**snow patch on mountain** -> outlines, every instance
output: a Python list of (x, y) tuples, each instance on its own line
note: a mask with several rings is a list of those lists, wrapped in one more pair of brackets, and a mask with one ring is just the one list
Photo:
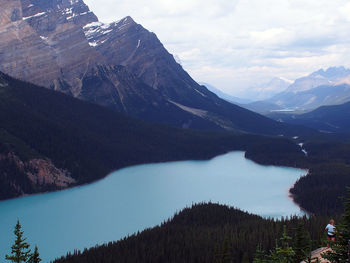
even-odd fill
[(35, 17), (39, 17), (47, 14), (45, 13), (47, 12), (42, 12), (38, 13), (34, 15), (26, 17), (23, 17), (23, 20), (27, 20)]

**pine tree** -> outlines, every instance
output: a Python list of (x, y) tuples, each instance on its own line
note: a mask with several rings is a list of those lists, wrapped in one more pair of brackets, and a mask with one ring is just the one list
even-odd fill
[(266, 258), (267, 258), (265, 251), (263, 250), (261, 245), (260, 243), (257, 247), (256, 252), (254, 256), (253, 263), (266, 263), (268, 262)]
[(224, 241), (222, 252), (222, 262), (225, 263), (232, 263), (232, 256), (230, 243), (228, 238), (226, 237)]
[(231, 252), (231, 248), (229, 243), (230, 243), (228, 238), (226, 237), (224, 240), (221, 251), (220, 249), (219, 251), (220, 252), (216, 254), (216, 257), (215, 262), (220, 263), (232, 263), (233, 261)]
[(42, 259), (41, 260), (40, 255), (38, 251), (38, 247), (36, 245), (34, 251), (30, 256), (30, 257), (28, 261), (28, 263), (40, 263), (40, 262)]
[(15, 242), (12, 246), (11, 249), (11, 254), (13, 255), (7, 255), (6, 254), (5, 259), (11, 261), (15, 263), (27, 262), (30, 256), (30, 253), (29, 244), (25, 242), (26, 238), (22, 236), (24, 232), (21, 229), (21, 225), (18, 219), (14, 231), (14, 233), (16, 237)]
[(280, 248), (277, 244), (275, 248), (271, 253), (269, 262), (284, 263), (290, 263), (294, 262), (294, 259), (295, 253), (292, 247), (288, 246), (291, 239), (287, 234), (286, 226), (284, 226), (282, 236), (280, 239), (281, 243), (281, 247)]
[(344, 207), (345, 211), (342, 217), (340, 222), (337, 226), (337, 235), (336, 240), (333, 246), (332, 245), (332, 250), (327, 253), (322, 257), (326, 259), (327, 259), (331, 262), (338, 263), (344, 263), (349, 261), (348, 254), (348, 243), (350, 239), (350, 189), (348, 186), (347, 188), (347, 196), (344, 200)]
[(297, 226), (294, 240), (293, 249), (295, 253), (294, 260), (295, 263), (299, 263), (300, 262), (308, 257), (311, 251), (311, 241), (309, 233), (305, 230), (304, 226), (301, 221)]

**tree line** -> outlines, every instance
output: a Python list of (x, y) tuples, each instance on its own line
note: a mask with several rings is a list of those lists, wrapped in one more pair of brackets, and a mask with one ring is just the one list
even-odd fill
[(261, 250), (265, 252), (272, 250), (286, 227), (287, 234), (296, 240), (300, 226), (309, 233), (312, 249), (317, 248), (323, 241), (325, 237), (324, 228), (330, 218), (319, 216), (282, 218), (278, 220), (263, 218), (259, 216), (247, 213), (234, 208), (212, 203), (193, 205), (192, 207), (183, 210), (161, 225), (135, 234), (116, 242), (112, 242), (80, 251), (77, 250), (61, 258), (55, 260), (54, 263), (110, 263), (115, 262), (126, 263), (144, 263), (148, 262), (161, 263), (175, 263), (179, 262), (194, 263), (207, 263), (252, 262), (258, 246), (261, 243)]
[[(283, 231), (282, 236), (273, 249), (268, 252), (262, 250), (260, 244), (259, 245), (256, 251), (253, 263), (298, 263), (302, 261), (309, 262), (318, 262), (319, 258), (312, 258), (312, 242), (310, 238), (310, 234), (304, 229), (300, 224), (296, 230), (295, 238), (293, 239), (287, 235), (286, 225)], [(321, 254), (322, 258), (332, 263), (348, 263), (350, 250), (349, 246), (350, 238), (350, 188), (347, 188), (347, 197), (343, 199), (345, 211), (336, 227), (336, 237), (335, 242), (327, 241), (331, 249)]]

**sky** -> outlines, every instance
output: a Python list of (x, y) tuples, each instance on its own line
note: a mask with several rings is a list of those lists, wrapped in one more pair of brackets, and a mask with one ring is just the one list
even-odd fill
[(265, 84), (275, 77), (280, 77), (293, 80), (306, 75), (321, 68), (327, 68), (333, 66), (343, 66), (350, 67), (350, 1), (345, 0), (191, 0), (86, 0), (84, 1), (99, 18), (101, 22), (113, 22), (129, 15), (138, 23), (143, 25), (147, 29), (155, 33), (167, 49), (183, 67), (196, 81), (208, 83), (225, 92), (235, 96), (252, 98), (261, 88)]

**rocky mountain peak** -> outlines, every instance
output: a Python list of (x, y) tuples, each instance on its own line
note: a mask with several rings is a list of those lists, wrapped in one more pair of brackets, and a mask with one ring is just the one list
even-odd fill
[(23, 19), (27, 21), (31, 26), (37, 29), (37, 32), (54, 31), (58, 24), (63, 24), (68, 22), (73, 23), (77, 25), (82, 26), (92, 22), (98, 21), (97, 17), (90, 11), (88, 7), (83, 1), (79, 0), (21, 0), (23, 16)]
[[(60, 90), (61, 82), (71, 87), (75, 90), (80, 89), (79, 76), (89, 69), (90, 65), (98, 61), (103, 62), (103, 58), (95, 51), (91, 49), (81, 27), (89, 23), (98, 22), (97, 18), (81, 0), (0, 0), (1, 7), (0, 16), (0, 70), (13, 76), (33, 83), (41, 86), (50, 87)], [(68, 93), (73, 93), (70, 89)]]
[(321, 69), (310, 74), (304, 77), (297, 79), (293, 84), (288, 87), (287, 92), (297, 93), (307, 91), (323, 85), (334, 85), (335, 83), (339, 83), (342, 79), (347, 78), (350, 74), (350, 70), (342, 66), (338, 67), (331, 67), (325, 70)]
[(350, 75), (350, 69), (348, 69), (343, 66), (338, 66), (340, 67), (332, 67), (325, 69), (327, 70), (321, 69), (309, 75), (312, 76), (321, 76), (328, 79), (333, 80), (346, 77), (346, 76)]
[(222, 100), (194, 81), (191, 77), (165, 48), (156, 35), (135, 22), (132, 18), (128, 16), (116, 22), (105, 24), (100, 21), (82, 0), (0, 0), (0, 70), (14, 77), (65, 93), (75, 97), (130, 114), (135, 117), (157, 122), (163, 122), (182, 127), (209, 129), (226, 129), (264, 132), (282, 134), (277, 123)]
[(89, 42), (89, 46), (95, 47), (105, 42), (110, 38), (111, 34), (108, 34), (114, 31), (123, 32), (125, 32), (129, 30), (131, 26), (137, 25), (135, 21), (129, 16), (126, 17), (116, 22), (108, 23), (103, 23), (98, 21), (87, 24), (83, 27), (84, 31), (84, 33)]

